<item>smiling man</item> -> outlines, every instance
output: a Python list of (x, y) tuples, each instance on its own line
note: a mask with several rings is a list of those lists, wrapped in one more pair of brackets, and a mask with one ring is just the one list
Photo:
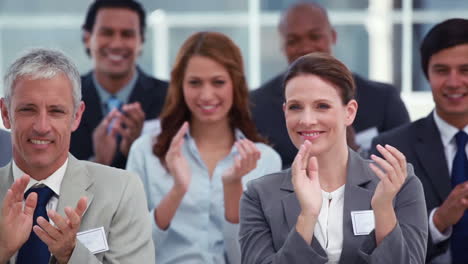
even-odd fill
[(70, 152), (78, 158), (91, 160), (99, 163), (121, 168), (125, 167), (128, 153), (133, 141), (140, 136), (144, 121), (158, 116), (162, 108), (166, 94), (168, 83), (146, 75), (136, 64), (143, 47), (145, 28), (145, 12), (140, 4), (132, 0), (99, 0), (92, 3), (88, 10), (83, 28), (83, 39), (87, 54), (93, 59), (94, 69), (82, 77), (83, 97), (86, 107), (81, 125), (72, 136)]
[(81, 99), (80, 76), (74, 64), (60, 52), (42, 49), (37, 49), (29, 52), (15, 61), (7, 70), (4, 80), (5, 97), (0, 99), (0, 105), (2, 120), (6, 128), (11, 129), (13, 159), (6, 167), (0, 168), (0, 263), (21, 264), (76, 263), (154, 263), (154, 248), (151, 236), (151, 222), (147, 215), (146, 200), (142, 184), (138, 176), (121, 170), (86, 161), (80, 161), (68, 153), (71, 134), (79, 125), (85, 106)]
[(379, 136), (374, 140), (373, 145), (380, 144), (389, 144), (399, 149), (414, 166), (415, 172), (423, 184), (429, 218), (429, 245), (427, 259), (429, 263), (468, 263), (468, 161), (467, 157), (468, 147), (468, 19), (450, 19), (434, 26), (425, 37), (420, 48), (421, 53), (422, 69), (431, 86), (435, 109), (426, 117)]

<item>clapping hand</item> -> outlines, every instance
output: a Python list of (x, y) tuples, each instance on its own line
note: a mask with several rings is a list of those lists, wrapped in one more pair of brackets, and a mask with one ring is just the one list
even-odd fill
[(172, 140), (169, 148), (166, 154), (165, 159), (166, 165), (169, 172), (174, 178), (175, 186), (182, 189), (183, 191), (187, 191), (191, 180), (191, 173), (189, 164), (187, 160), (182, 151), (184, 141), (184, 137), (188, 130), (189, 126), (188, 122), (184, 122), (183, 124)]
[(247, 139), (241, 139), (236, 142), (235, 145), (239, 153), (235, 158), (233, 166), (226, 170), (222, 175), (223, 183), (227, 184), (240, 181), (243, 177), (251, 171), (256, 168), (257, 162), (260, 158), (261, 154), (257, 148), (254, 143)]
[(30, 179), (28, 175), (23, 175), (21, 178), (16, 180), (7, 192), (4, 198), (1, 210), (0, 223), (0, 263), (6, 262), (29, 238), (32, 226), (34, 213), (37, 203), (37, 193), (31, 192), (26, 199), (23, 209), (23, 196)]
[(295, 158), (291, 167), (292, 171), (292, 181), (296, 195), (299, 201), (302, 211), (302, 213), (318, 217), (322, 204), (322, 196), (319, 175), (319, 171), (317, 159), (315, 156), (310, 157), (310, 152), (312, 145), (307, 139), (301, 146), (298, 153)]
[(375, 161), (380, 167), (380, 168), (374, 164), (368, 164), (372, 170), (380, 179), (380, 181), (377, 186), (374, 194), (372, 198), (371, 203), (373, 209), (386, 209), (393, 206), (392, 204), (393, 200), (407, 178), (407, 165), (405, 156), (395, 148), (389, 145), (383, 146), (377, 144), (377, 150), (381, 153), (384, 158), (381, 158), (375, 155), (371, 155), (371, 159)]
[(53, 210), (49, 210), (48, 213), (49, 218), (55, 223), (55, 227), (43, 217), (38, 217), (37, 221), (38, 225), (34, 226), (33, 230), (36, 234), (48, 247), (51, 253), (57, 259), (58, 263), (68, 263), (71, 256), (76, 245), (76, 241), (77, 233), (80, 227), (82, 217), (87, 207), (87, 197), (81, 197), (75, 209), (68, 207), (64, 210), (67, 217), (63, 217)]

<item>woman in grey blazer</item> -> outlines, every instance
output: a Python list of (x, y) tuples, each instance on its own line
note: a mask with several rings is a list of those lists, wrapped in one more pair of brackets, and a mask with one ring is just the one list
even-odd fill
[(398, 150), (388, 145), (377, 147), (384, 159), (372, 155), (372, 161), (363, 159), (346, 145), (346, 127), (352, 125), (358, 106), (353, 98), (355, 89), (351, 73), (341, 62), (326, 54), (314, 53), (302, 57), (291, 64), (284, 78), (285, 94), (284, 112), (289, 136), (292, 142), (299, 150), (291, 169), (268, 175), (250, 182), (241, 200), (240, 211), (240, 240), (243, 263), (424, 263), (428, 233), (425, 201), (421, 184), (415, 176), (411, 165), (407, 165), (405, 158)]

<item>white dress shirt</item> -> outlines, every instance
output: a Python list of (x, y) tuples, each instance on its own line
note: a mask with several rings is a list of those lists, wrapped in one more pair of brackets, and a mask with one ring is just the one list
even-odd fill
[[(438, 115), (436, 111), (433, 111), (433, 115), (436, 126), (440, 132), (441, 140), (442, 144), (444, 148), (444, 153), (446, 158), (446, 162), (449, 172), (449, 176), (451, 176), (453, 161), (457, 151), (455, 136), (459, 129), (451, 125), (444, 120)], [(452, 227), (449, 227), (443, 234), (436, 228), (433, 220), (434, 214), (438, 207), (435, 207), (429, 215), (429, 231), (431, 235), (433, 244), (436, 244), (448, 239), (452, 233)], [(448, 261), (450, 262), (450, 256), (449, 252), (448, 252), (440, 257), (441, 261), (435, 260), (431, 263), (442, 263)], [(468, 125), (462, 129), (468, 134)], [(466, 153), (468, 153), (468, 144), (465, 148)]]
[[(60, 194), (60, 186), (66, 170), (68, 163), (68, 157), (63, 165), (51, 175), (44, 180), (38, 181), (30, 177), (30, 180), (26, 188), (24, 193), (26, 193), (30, 188), (34, 187), (38, 187), (44, 185), (50, 188), (54, 193), (54, 194), (50, 199), (46, 206), (46, 210), (57, 210), (58, 199)], [(12, 165), (13, 177), (15, 181), (20, 178), (25, 174), (16, 164), (12, 159)], [(17, 263), (16, 262), (17, 252), (13, 257), (13, 264)], [(49, 221), (53, 224), (52, 220)]]
[(334, 264), (338, 263), (341, 255), (343, 244), (343, 219), (344, 197), (345, 184), (332, 192), (326, 192), (322, 190), (322, 204), (317, 223), (314, 230), (314, 235), (327, 254), (329, 264)]

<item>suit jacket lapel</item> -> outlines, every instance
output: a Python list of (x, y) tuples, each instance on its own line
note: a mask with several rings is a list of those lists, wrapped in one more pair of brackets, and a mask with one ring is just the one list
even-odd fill
[(141, 105), (143, 112), (148, 113), (150, 112), (150, 107), (153, 102), (152, 103), (153, 97), (151, 96), (147, 96), (149, 95), (148, 90), (153, 88), (155, 87), (149, 87), (148, 84), (147, 77), (143, 71), (142, 71), (137, 67), (138, 74), (138, 78), (133, 88), (129, 98), (129, 103), (135, 102), (139, 102)]
[[(0, 203), (3, 202), (4, 197), (14, 181), (12, 169), (12, 164), (10, 161), (5, 167), (1, 168), (0, 169)], [(0, 213), (1, 215), (1, 210)]]
[(357, 256), (356, 251), (358, 247), (361, 243), (365, 236), (355, 236), (352, 227), (351, 211), (367, 210), (371, 210), (371, 201), (376, 185), (372, 181), (373, 176), (370, 174), (371, 172), (366, 163), (360, 158), (358, 154), (351, 150), (349, 150), (349, 154), (347, 168), (347, 181), (345, 186), (343, 216), (343, 246), (340, 259), (340, 263), (354, 263), (350, 256)]
[(61, 184), (60, 195), (57, 207), (57, 212), (62, 215), (65, 215), (64, 210), (65, 207), (68, 206), (75, 208), (79, 199), (84, 196), (88, 197), (87, 208), (88, 208), (92, 202), (93, 198), (93, 193), (89, 191), (89, 187), (94, 183), (83, 163), (79, 161), (71, 155), (69, 155), (69, 160), (67, 168), (63, 179)]
[(101, 120), (103, 119), (102, 104), (93, 81), (93, 75), (92, 77), (93, 72), (92, 71), (82, 78), (82, 85), (83, 89), (82, 91), (83, 97), (83, 101), (88, 102), (85, 106), (85, 115), (82, 119), (81, 123), (86, 123), (88, 127), (92, 130), (97, 127)]
[(415, 144), (415, 150), (417, 158), (420, 160), (420, 163), (430, 180), (433, 184), (438, 195), (442, 201), (450, 194), (451, 188), (445, 154), (443, 145), (442, 144), (440, 134), (433, 118), (433, 114), (432, 111), (420, 125), (416, 127), (416, 135), (417, 141)]

